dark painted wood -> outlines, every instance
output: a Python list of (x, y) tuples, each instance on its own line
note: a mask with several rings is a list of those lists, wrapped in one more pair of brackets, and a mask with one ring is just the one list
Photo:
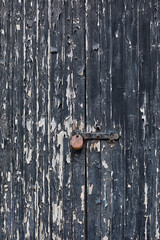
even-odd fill
[(151, 96), (152, 86), (151, 73), (150, 68), (151, 70), (150, 45), (150, 39), (151, 35), (150, 26), (150, 21), (151, 11), (150, 6), (146, 7), (146, 1), (141, 1), (139, 4), (139, 10), (140, 14), (139, 19), (139, 93), (140, 91), (139, 98), (139, 149), (140, 147), (139, 154), (139, 197), (138, 201), (139, 205), (138, 226), (138, 232), (139, 238), (143, 238), (150, 239), (150, 230), (151, 228), (150, 221), (151, 193), (151, 127), (152, 129), (151, 113), (152, 109), (151, 104)]
[(151, 51), (151, 65), (152, 73), (151, 71), (152, 87), (152, 107), (153, 111), (152, 116), (152, 147), (151, 145), (152, 151), (152, 177), (151, 175), (152, 181), (152, 194), (151, 196), (152, 206), (156, 206), (151, 208), (151, 237), (152, 239), (157, 238), (157, 240), (160, 236), (159, 232), (160, 218), (159, 191), (160, 193), (160, 183), (159, 185), (160, 179), (159, 167), (160, 165), (159, 156), (160, 150), (159, 146), (160, 142), (159, 131), (160, 116), (159, 109), (160, 98), (159, 91), (160, 87), (159, 85), (160, 67), (159, 69), (160, 56), (158, 48), (159, 41), (158, 20), (160, 16), (160, 11), (158, 1), (152, 1), (152, 8), (151, 19), (152, 23), (151, 28), (152, 35), (151, 36), (151, 47), (150, 45)]
[[(16, 0), (0, 2), (0, 150), (0, 239), (67, 239), (103, 239), (151, 239), (156, 240), (160, 239), (160, 206), (159, 202), (160, 190), (160, 149), (159, 126), (160, 120), (159, 65), (160, 59), (159, 50), (160, 40), (159, 23), (160, 13), (158, 0), (126, 1), (83, 0), (37, 1)], [(70, 144), (72, 132), (77, 129), (88, 134), (82, 150), (74, 151)], [(109, 131), (119, 132), (120, 137), (115, 141), (109, 141), (108, 137), (101, 139)], [(99, 133), (100, 139), (95, 139)]]
[(138, 122), (139, 112), (139, 105), (138, 101), (139, 93), (139, 56), (139, 18), (137, 18), (139, 13), (138, 9), (138, 5), (136, 1), (134, 2), (130, 1), (126, 1), (125, 6), (126, 10), (124, 18), (124, 61), (123, 59), (124, 65), (124, 150), (125, 174), (124, 191), (125, 196), (124, 211), (124, 220), (126, 226), (124, 230), (124, 237), (127, 239), (136, 238), (137, 234), (138, 208), (138, 201), (139, 191), (138, 187), (139, 171), (138, 167), (139, 163), (138, 156), (138, 148), (139, 126)]
[[(11, 50), (12, 58), (12, 106), (15, 106), (15, 108), (12, 108), (12, 161), (11, 165), (12, 173), (12, 181), (11, 179), (12, 187), (12, 203), (11, 201), (12, 206), (11, 210), (12, 216), (12, 223), (11, 236), (14, 238), (24, 238), (25, 231), (22, 227), (24, 213), (28, 212), (27, 211), (26, 206), (26, 198), (23, 198), (23, 168), (24, 164), (23, 159), (24, 154), (28, 154), (24, 152), (23, 137), (23, 132), (24, 126), (22, 122), (24, 105), (23, 104), (23, 54), (23, 15), (22, 6), (18, 1), (14, 1), (12, 5), (12, 28), (11, 32), (12, 38), (11, 44), (12, 46)], [(27, 139), (27, 144), (30, 144), (28, 140)], [(31, 190), (30, 193), (33, 197)], [(35, 220), (31, 217), (30, 219)], [(35, 107), (32, 108), (35, 109)], [(18, 140), (21, 139), (21, 141)]]
[(101, 203), (101, 220), (100, 218), (101, 224), (101, 239), (110, 239), (112, 235), (111, 221), (112, 219), (112, 198), (113, 194), (112, 189), (112, 178), (113, 174), (112, 169), (112, 149), (109, 143), (105, 141), (102, 141), (101, 144), (101, 197), (100, 195)]
[(12, 157), (11, 155), (12, 151), (11, 146), (12, 138), (11, 140), (12, 132), (12, 98), (12, 70), (11, 66), (12, 56), (12, 40), (11, 36), (12, 28), (11, 24), (12, 12), (12, 6), (10, 1), (4, 1), (6, 2), (0, 1), (0, 30), (1, 28), (0, 35), (0, 162), (0, 222), (0, 239), (7, 239), (11, 238), (12, 234), (12, 224), (13, 220), (11, 211), (12, 197), (11, 195), (12, 191), (12, 181), (11, 183), (12, 175)]
[[(64, 29), (64, 1), (50, 1), (50, 30), (50, 51), (50, 72), (49, 70), (50, 78), (50, 89), (48, 92), (48, 97), (50, 102), (48, 106), (50, 113), (50, 166), (51, 164), (49, 177), (50, 179), (50, 230), (52, 239), (63, 239), (63, 184), (63, 138), (64, 136), (62, 122), (62, 109), (63, 95), (62, 88), (64, 80), (64, 71), (65, 67), (64, 58), (64, 38), (65, 34)], [(52, 48), (56, 49), (56, 53), (53, 53)]]
[[(23, 126), (23, 135), (19, 140), (19, 142), (23, 141), (23, 198), (24, 204), (23, 211), (24, 209), (23, 218), (23, 224), (24, 238), (28, 238), (35, 239), (38, 235), (38, 227), (37, 216), (39, 208), (37, 208), (36, 203), (38, 204), (36, 197), (38, 192), (38, 179), (36, 179), (36, 171), (38, 171), (37, 164), (37, 154), (39, 154), (36, 148), (37, 135), (36, 126), (39, 124), (36, 118), (36, 29), (36, 25), (34, 24), (36, 9), (36, 4), (31, 1), (28, 1), (21, 2), (24, 17), (23, 22), (23, 29), (20, 28), (21, 34), (23, 30), (23, 66), (21, 70), (23, 73), (23, 79), (20, 81), (23, 81), (23, 101), (23, 116), (21, 119)], [(20, 219), (18, 219), (18, 223), (20, 223)], [(14, 70), (14, 63), (13, 68)]]
[[(85, 126), (85, 70), (85, 41), (84, 43), (85, 37), (85, 0), (79, 0), (77, 1), (73, 1), (73, 8), (72, 13), (73, 11), (72, 34), (72, 46), (73, 56), (72, 60), (73, 76), (73, 98), (72, 102), (73, 110), (72, 116), (73, 120), (73, 129), (78, 129), (83, 131)], [(73, 208), (70, 210), (74, 213), (72, 215), (73, 221), (72, 232), (72, 239), (85, 239), (85, 179), (85, 147), (81, 151), (77, 152), (72, 152), (72, 172), (73, 176), (72, 181), (72, 196)]]
[(87, 145), (87, 173), (87, 217), (88, 229), (86, 239), (101, 239), (101, 211), (100, 213), (102, 199), (101, 198), (101, 162), (100, 141), (90, 141)]
[[(36, 207), (37, 211), (36, 218), (36, 234), (37, 234), (36, 238), (41, 239), (47, 239), (51, 238), (50, 227), (50, 179), (49, 177), (50, 169), (50, 113), (50, 75), (49, 70), (50, 72), (50, 34), (51, 22), (50, 18), (51, 14), (50, 9), (50, 1), (40, 1), (35, 4), (37, 16), (37, 23), (35, 26), (37, 30), (35, 33), (36, 41), (36, 49), (35, 53), (36, 57), (36, 82), (36, 94), (35, 92), (36, 100), (36, 121), (38, 122), (36, 130), (37, 137), (36, 140), (36, 149), (38, 149), (36, 159), (36, 182), (37, 192)], [(30, 25), (34, 26), (34, 20), (31, 24), (30, 20)], [(40, 227), (39, 229), (38, 224)], [(40, 206), (40, 208), (37, 207)]]
[[(86, 129), (88, 133), (93, 132), (100, 130), (101, 124), (101, 100), (100, 77), (100, 60), (99, 27), (99, 21), (100, 17), (99, 6), (99, 1), (88, 1), (86, 5)], [(86, 239), (100, 239), (101, 234), (100, 219), (101, 219), (100, 212), (101, 201), (100, 197), (101, 189), (101, 164), (100, 141), (93, 141), (87, 142), (87, 159), (86, 157), (87, 165), (86, 163), (87, 171), (86, 179), (87, 183), (87, 197), (86, 201), (87, 207), (87, 223)]]
[[(63, 196), (64, 204), (63, 202), (64, 214), (64, 239), (72, 239), (73, 213), (73, 197), (72, 193), (73, 183), (73, 177), (72, 166), (74, 159), (69, 151), (70, 149), (71, 151), (70, 142), (70, 134), (72, 133), (73, 113), (73, 86), (73, 45), (74, 43), (72, 39), (73, 25), (73, 1), (67, 1), (64, 3), (65, 5), (63, 18), (65, 26), (64, 33), (64, 68), (63, 91), (63, 105), (62, 109), (63, 113), (63, 118), (65, 126), (64, 127), (66, 131), (66, 138), (64, 144), (64, 161), (65, 159), (64, 166), (64, 191)], [(67, 162), (67, 158), (69, 158), (70, 162), (70, 163)]]
[[(103, 132), (113, 130), (112, 121), (112, 93), (111, 89), (112, 79), (112, 70), (111, 72), (112, 64), (112, 47), (111, 22), (112, 24), (111, 15), (111, 8), (112, 4), (111, 1), (102, 1), (100, 5), (100, 13), (101, 11), (100, 18), (100, 48), (101, 52), (100, 59), (100, 71), (101, 93), (101, 115), (102, 127), (101, 131)], [(112, 222), (112, 198), (113, 194), (112, 187), (112, 178), (113, 174), (112, 169), (112, 150), (111, 146), (109, 142), (105, 140), (106, 141), (101, 141), (101, 196), (100, 194), (101, 202), (101, 239), (111, 239), (112, 233), (111, 220)]]
[[(109, 19), (110, 23), (110, 49), (109, 51), (110, 57), (109, 61), (110, 93), (111, 102), (110, 107), (110, 128), (117, 128), (122, 137), (117, 144), (117, 141), (114, 146), (109, 146), (112, 148), (111, 155), (111, 166), (112, 170), (111, 175), (111, 238), (116, 239), (123, 239), (124, 225), (123, 226), (124, 220), (124, 167), (123, 144), (123, 135), (124, 125), (123, 120), (124, 104), (123, 100), (124, 78), (123, 67), (124, 69), (123, 61), (124, 55), (123, 51), (124, 41), (124, 12), (125, 10), (124, 5), (124, 1), (112, 1), (110, 7), (110, 15)], [(103, 107), (107, 110), (107, 105)]]

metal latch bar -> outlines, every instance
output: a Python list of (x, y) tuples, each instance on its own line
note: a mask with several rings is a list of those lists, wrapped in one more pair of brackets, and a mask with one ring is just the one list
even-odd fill
[(116, 132), (109, 132), (105, 133), (99, 132), (95, 132), (97, 133), (86, 133), (82, 134), (82, 135), (85, 141), (86, 140), (107, 140), (114, 141), (119, 139), (119, 134)]
[(74, 130), (72, 134), (72, 136), (75, 135), (79, 135), (85, 140), (107, 140), (114, 141), (119, 139), (119, 134), (115, 131), (109, 131), (105, 133), (103, 132), (99, 132), (89, 133), (85, 132), (83, 133), (79, 130)]
[(83, 140), (109, 140), (110, 142), (114, 142), (114, 141), (119, 139), (119, 134), (116, 132), (111, 132), (113, 131), (105, 133), (100, 132), (90, 133), (82, 133), (78, 130), (74, 130), (72, 134), (72, 138), (71, 143), (72, 147), (74, 150), (78, 150), (82, 149), (83, 145)]

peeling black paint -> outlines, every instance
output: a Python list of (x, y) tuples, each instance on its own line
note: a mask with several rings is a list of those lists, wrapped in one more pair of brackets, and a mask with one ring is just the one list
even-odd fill
[[(160, 141), (159, 132), (160, 128), (159, 59), (159, 16), (159, 0), (125, 1), (60, 0), (62, 1), (49, 0), (45, 1), (19, 0), (9, 1), (0, 1), (0, 41), (1, 45), (0, 56), (0, 214), (0, 239), (69, 239), (106, 239), (160, 239), (160, 207), (159, 203), (160, 193)], [(92, 139), (86, 141), (81, 151), (73, 151), (70, 145), (71, 133), (76, 129), (88, 133), (116, 131), (122, 136), (115, 142)]]

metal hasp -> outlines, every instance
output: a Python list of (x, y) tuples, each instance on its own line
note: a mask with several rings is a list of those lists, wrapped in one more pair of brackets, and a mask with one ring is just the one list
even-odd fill
[(74, 132), (73, 130), (71, 144), (73, 149), (75, 150), (79, 150), (82, 149), (83, 145), (83, 139), (86, 140), (108, 140), (112, 142), (114, 142), (114, 141), (119, 139), (119, 134), (116, 132), (111, 132), (113, 131), (105, 133), (100, 132), (92, 133), (82, 133), (78, 130), (75, 130)]
[(97, 133), (84, 133), (83, 136), (85, 140), (105, 140), (114, 141), (119, 139), (119, 134), (116, 132), (109, 132), (105, 133), (99, 132), (95, 132)]

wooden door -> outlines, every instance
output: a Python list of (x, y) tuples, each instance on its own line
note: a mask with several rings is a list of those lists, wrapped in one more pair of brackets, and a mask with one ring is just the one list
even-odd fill
[[(0, 2), (1, 45), (0, 74), (0, 182), (1, 186), (0, 195), (0, 239), (4, 240), (11, 239), (21, 240), (26, 239), (41, 240), (45, 239), (62, 240), (81, 239), (90, 240), (99, 239), (103, 240), (160, 239), (160, 160), (160, 139), (159, 135), (160, 123), (159, 54), (159, 16), (160, 12), (158, 0), (123, 0), (35, 0), (6, 0)], [(119, 139), (115, 142), (102, 139), (96, 140), (85, 140), (82, 150), (77, 151), (73, 150), (70, 142), (73, 130), (89, 133), (115, 131), (120, 135)]]

